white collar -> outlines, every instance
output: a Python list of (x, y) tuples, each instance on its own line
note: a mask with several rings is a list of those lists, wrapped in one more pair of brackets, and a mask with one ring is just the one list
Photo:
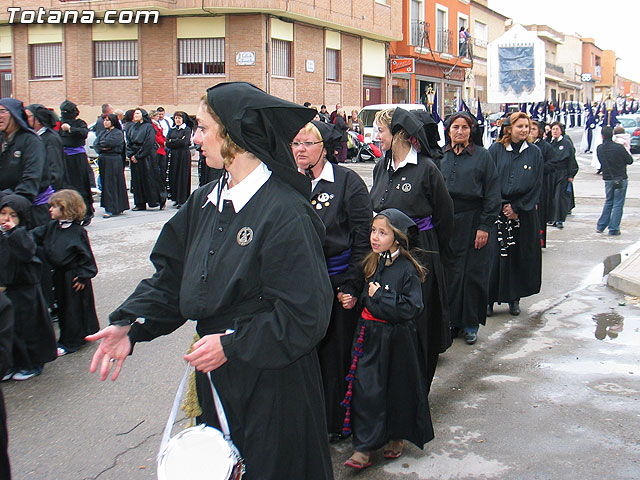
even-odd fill
[(391, 165), (395, 172), (408, 164), (412, 164), (417, 165), (418, 163), (418, 152), (412, 145), (410, 150), (407, 154), (404, 160), (399, 163), (397, 168), (394, 167), (393, 158), (391, 161)]
[(184, 123), (183, 123), (179, 126), (174, 127), (179, 130), (181, 129), (185, 129), (186, 128), (186, 124)]
[(312, 180), (312, 191), (314, 190), (318, 183), (322, 180), (333, 183), (335, 181), (334, 170), (333, 165), (327, 160), (319, 176)]
[(556, 139), (553, 140), (556, 142), (560, 142), (563, 138), (565, 136), (561, 135)]
[(44, 127), (41, 127), (41, 129), (39, 129), (36, 133), (40, 136), (44, 134), (46, 130), (46, 127), (42, 126)]
[(73, 221), (69, 220), (59, 220), (58, 222), (60, 227), (63, 229), (66, 229), (70, 227), (73, 223)]
[(260, 164), (246, 177), (232, 188), (228, 188), (228, 184), (231, 180), (230, 174), (220, 196), (221, 201), (220, 205), (217, 204), (218, 198), (218, 184), (217, 182), (210, 194), (207, 196), (207, 200), (202, 207), (203, 208), (210, 202), (217, 207), (220, 212), (223, 210), (224, 200), (230, 200), (233, 204), (235, 213), (238, 213), (264, 184), (270, 177), (272, 173), (264, 163), (260, 161)]
[[(527, 141), (523, 141), (523, 142), (520, 149), (518, 153), (522, 153), (523, 151), (529, 147), (528, 143)], [(510, 143), (506, 146), (506, 150), (509, 151), (513, 151), (513, 148), (511, 143)]]

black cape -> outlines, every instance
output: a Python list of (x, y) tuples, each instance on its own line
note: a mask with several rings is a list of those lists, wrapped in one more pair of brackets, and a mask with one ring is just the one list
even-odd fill
[[(188, 319), (196, 321), (196, 329), (201, 336), (232, 329), (236, 332), (221, 338), (227, 362), (211, 373), (226, 411), (233, 439), (246, 461), (246, 479), (283, 479), (287, 478), (332, 479), (319, 364), (314, 346), (323, 338), (329, 321), (332, 295), (321, 244), (324, 227), (306, 199), (273, 174), (239, 212), (228, 202), (221, 213), (207, 198), (214, 184), (197, 189), (164, 227), (151, 254), (156, 271), (153, 277), (142, 281), (131, 296), (109, 316), (111, 323), (130, 324), (138, 318), (146, 318), (144, 324), (135, 323), (130, 330), (131, 342), (146, 341), (174, 331)], [(218, 423), (208, 384), (203, 374), (197, 373), (198, 396), (204, 412), (200, 420), (215, 427)]]
[(358, 361), (353, 388), (352, 410), (351, 414), (354, 450), (367, 452), (378, 449), (393, 439), (407, 439), (420, 448), (434, 437), (427, 395), (427, 385), (422, 354), (418, 341), (416, 319), (423, 308), (421, 284), (414, 265), (401, 255), (390, 265), (378, 270), (370, 281), (381, 283), (381, 287), (371, 298), (368, 293), (368, 285), (364, 287), (361, 297), (361, 302), (372, 316), (388, 323), (360, 318), (354, 340), (354, 347), (364, 326), (363, 354)]
[(555, 222), (559, 221), (564, 222), (568, 213), (572, 207), (573, 198), (572, 189), (568, 189), (568, 178), (573, 178), (578, 172), (579, 168), (575, 156), (575, 149), (573, 144), (568, 135), (564, 135), (560, 142), (553, 139), (550, 144), (556, 154), (555, 163), (556, 168), (555, 175), (555, 180), (553, 194), (553, 204), (551, 208), (551, 217), (549, 221)]
[(109, 130), (103, 128), (93, 146), (99, 156), (98, 160), (102, 184), (101, 205), (106, 211), (112, 214), (118, 214), (129, 209), (129, 204), (124, 171), (123, 153), (125, 149), (125, 144), (123, 131), (117, 127)]
[(135, 156), (136, 162), (130, 162), (131, 178), (131, 189), (133, 194), (135, 207), (146, 208), (147, 203), (150, 207), (159, 206), (162, 202), (162, 189), (163, 181), (156, 155), (157, 147), (155, 140), (155, 130), (144, 111), (143, 122), (133, 122), (125, 129), (127, 141), (126, 152), (127, 157)]
[(190, 127), (185, 125), (182, 129), (175, 127), (169, 130), (166, 139), (166, 145), (170, 150), (168, 155), (169, 159), (168, 175), (169, 181), (169, 198), (176, 202), (180, 205), (184, 204), (191, 192), (191, 153), (189, 148), (191, 141), (191, 135), (192, 131)]
[[(11, 365), (12, 353), (12, 344), (14, 321), (13, 309), (10, 302), (4, 293), (0, 292), (0, 375), (4, 375)], [(10, 480), (11, 476), (9, 459), (8, 454), (8, 436), (6, 410), (1, 388), (0, 390), (0, 478)]]

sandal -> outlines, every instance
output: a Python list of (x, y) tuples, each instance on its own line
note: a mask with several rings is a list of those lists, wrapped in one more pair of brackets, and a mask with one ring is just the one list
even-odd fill
[(344, 464), (346, 466), (357, 470), (361, 470), (370, 466), (371, 465), (370, 458), (370, 454), (362, 452), (355, 451), (352, 455)]
[(383, 453), (384, 458), (390, 459), (394, 459), (398, 458), (402, 455), (403, 451), (404, 444), (403, 440), (391, 440), (385, 447)]

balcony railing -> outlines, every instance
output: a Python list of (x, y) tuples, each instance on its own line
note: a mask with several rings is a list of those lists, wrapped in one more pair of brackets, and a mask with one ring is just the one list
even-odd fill
[(454, 54), (453, 49), (453, 40), (452, 42), (453, 35), (451, 31), (447, 29), (439, 28), (436, 31), (436, 40), (435, 51), (441, 53)]
[(410, 45), (418, 47), (425, 47), (428, 23), (422, 21), (416, 20), (411, 20), (411, 32)]
[(555, 71), (559, 73), (564, 73), (564, 68), (560, 66), (558, 66), (549, 62), (544, 62), (546, 63), (546, 67), (547, 69)]

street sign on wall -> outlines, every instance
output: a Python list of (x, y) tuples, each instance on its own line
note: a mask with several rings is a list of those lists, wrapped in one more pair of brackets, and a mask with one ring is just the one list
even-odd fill
[(415, 59), (405, 58), (397, 58), (391, 60), (391, 73), (415, 73)]

